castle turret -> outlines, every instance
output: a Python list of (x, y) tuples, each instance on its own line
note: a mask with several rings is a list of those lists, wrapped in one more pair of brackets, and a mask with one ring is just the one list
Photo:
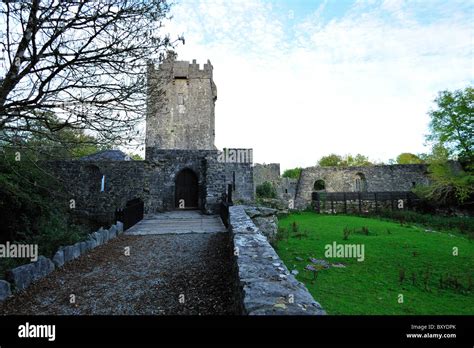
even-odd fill
[(153, 147), (159, 149), (216, 150), (214, 143), (215, 135), (215, 102), (217, 98), (217, 90), (212, 78), (213, 67), (208, 59), (201, 70), (195, 59), (191, 64), (187, 61), (176, 61), (174, 55), (170, 55), (156, 70), (154, 65), (150, 64), (148, 68), (148, 92), (146, 128), (146, 148)]

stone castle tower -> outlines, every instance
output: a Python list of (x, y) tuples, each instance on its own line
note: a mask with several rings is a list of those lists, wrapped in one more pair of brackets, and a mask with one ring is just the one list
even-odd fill
[(172, 53), (157, 69), (150, 63), (148, 67), (148, 92), (146, 126), (146, 148), (151, 148), (165, 150), (215, 150), (214, 140), (215, 136), (215, 102), (217, 98), (217, 90), (213, 78), (213, 68), (209, 60), (201, 70), (195, 59), (191, 64), (187, 61), (177, 61)]

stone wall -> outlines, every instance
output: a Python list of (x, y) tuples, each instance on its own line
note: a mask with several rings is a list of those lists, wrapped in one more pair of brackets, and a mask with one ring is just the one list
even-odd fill
[(149, 182), (149, 200), (146, 211), (149, 212), (155, 212), (175, 209), (175, 178), (180, 171), (187, 168), (192, 170), (198, 176), (199, 194), (200, 199), (198, 203), (201, 210), (205, 207), (206, 187), (206, 156), (217, 157), (217, 151), (209, 150), (163, 150), (155, 148), (147, 148), (147, 161), (151, 167), (148, 174)]
[(243, 206), (233, 206), (229, 207), (230, 223), (229, 228), (233, 238), (235, 260), (237, 269), (237, 286), (240, 292), (243, 310), (243, 314), (254, 315), (321, 315), (325, 313), (320, 304), (316, 302), (303, 284), (294, 278), (269, 243), (267, 239), (259, 230), (246, 213)]
[[(429, 179), (427, 175), (427, 166), (423, 164), (410, 164), (408, 165), (385, 165), (354, 167), (311, 167), (303, 169), (296, 191), (295, 202), (296, 208), (305, 209), (311, 202), (311, 194), (314, 190), (314, 185), (316, 181), (323, 180), (325, 184), (325, 190), (328, 192), (355, 192), (360, 190), (370, 192), (409, 191), (416, 185), (425, 185), (429, 184)], [(363, 187), (358, 187), (356, 185), (363, 185)]]
[(253, 201), (254, 197), (254, 193), (253, 170), (252, 163), (224, 163), (225, 176), (225, 180), (226, 184), (231, 184), (233, 188), (233, 201), (239, 201), (246, 202)]
[[(114, 222), (114, 216), (115, 210), (125, 208), (126, 202), (137, 197), (147, 202), (148, 195), (147, 178), (148, 164), (143, 161), (83, 161), (71, 160), (69, 161), (55, 161), (45, 162), (45, 166), (52, 172), (62, 186), (65, 193), (64, 202), (66, 206), (71, 207), (71, 198), (74, 202), (73, 210), (76, 215), (83, 217), (99, 225), (109, 225)], [(101, 189), (101, 180), (105, 175), (105, 185), (103, 193)]]
[(146, 142), (147, 147), (157, 147), (161, 149), (215, 149), (214, 143), (215, 133), (215, 102), (217, 98), (217, 90), (213, 78), (213, 67), (209, 61), (201, 68), (194, 60), (191, 64), (186, 61), (176, 61), (173, 57), (169, 57), (156, 70), (152, 63), (148, 68), (148, 91)]
[[(222, 163), (218, 157), (220, 153), (216, 150), (163, 150), (155, 147), (147, 149), (147, 161), (53, 161), (45, 164), (59, 180), (64, 187), (64, 204), (69, 206), (70, 200), (74, 200), (74, 211), (79, 217), (93, 221), (96, 225), (107, 225), (114, 222), (114, 214), (117, 209), (123, 209), (128, 201), (137, 198), (142, 199), (145, 204), (145, 213), (152, 213), (171, 210), (175, 209), (175, 180), (178, 173), (184, 169), (190, 169), (197, 175), (199, 188), (199, 204), (198, 208), (207, 213), (219, 213), (220, 205), (223, 195), (226, 191), (227, 184), (235, 183), (234, 198), (248, 201), (253, 199), (253, 176), (251, 163)], [(105, 175), (105, 190), (101, 192), (101, 180)]]
[(4, 301), (13, 294), (11, 293), (24, 290), (36, 281), (45, 277), (58, 268), (97, 247), (116, 237), (124, 231), (122, 222), (118, 222), (107, 229), (102, 228), (95, 232), (89, 234), (88, 239), (69, 246), (61, 247), (55, 254), (52, 259), (47, 258), (43, 256), (39, 256), (37, 261), (16, 267), (8, 271), (6, 275), (7, 280), (0, 280), (0, 301)]
[(280, 176), (280, 163), (260, 164), (256, 163), (253, 168), (253, 179), (255, 187), (264, 183), (265, 181), (272, 182), (279, 180)]

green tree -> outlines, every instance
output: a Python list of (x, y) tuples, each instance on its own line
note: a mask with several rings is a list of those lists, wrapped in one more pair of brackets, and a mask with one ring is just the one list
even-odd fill
[(297, 168), (289, 169), (285, 170), (282, 176), (283, 177), (297, 179), (299, 178), (302, 170), (303, 169), (299, 167), (295, 167)]
[(140, 155), (136, 154), (130, 154), (129, 152), (128, 156), (133, 160), (139, 161), (143, 161), (144, 160)]
[(336, 154), (332, 154), (325, 156), (321, 157), (319, 161), (318, 160), (318, 165), (322, 167), (337, 166), (341, 166), (342, 161), (343, 161), (342, 157)]
[(396, 161), (397, 164), (417, 164), (424, 163), (424, 162), (421, 158), (414, 154), (410, 153), (401, 153), (401, 154), (397, 156)]
[(275, 189), (271, 182), (266, 181), (260, 185), (259, 184), (256, 188), (256, 193), (257, 197), (262, 198), (276, 198), (277, 194)]
[(346, 155), (343, 157), (339, 155), (335, 154), (329, 154), (331, 155), (324, 156), (318, 161), (318, 165), (323, 167), (334, 166), (338, 167), (357, 166), (364, 166), (373, 165), (372, 161), (369, 161), (368, 157), (361, 154), (357, 154), (354, 156), (350, 154)]
[(374, 164), (370, 161), (369, 161), (368, 157), (360, 154), (353, 156), (349, 154), (344, 157), (343, 162), (343, 166), (368, 166)]
[(437, 108), (428, 112), (431, 118), (430, 127), (430, 133), (427, 137), (427, 140), (435, 143), (439, 143), (444, 145), (451, 155), (456, 155), (460, 160), (472, 163), (473, 159), (474, 127), (474, 88), (468, 87), (463, 90), (456, 90), (452, 92), (447, 90), (441, 91), (435, 101)]
[(107, 144), (107, 142), (101, 141), (92, 135), (87, 135), (83, 129), (74, 129), (61, 126), (61, 122), (55, 114), (51, 112), (43, 112), (39, 118), (31, 122), (31, 128), (35, 130), (26, 137), (21, 137), (22, 141), (18, 144), (23, 148), (23, 150), (27, 149), (39, 159), (71, 159), (83, 157), (100, 151), (112, 148), (111, 144)]

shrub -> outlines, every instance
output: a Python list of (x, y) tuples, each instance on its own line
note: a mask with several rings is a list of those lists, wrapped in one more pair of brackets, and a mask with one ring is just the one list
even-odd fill
[(369, 213), (369, 216), (376, 217), (380, 217), (399, 222), (401, 224), (413, 223), (418, 224), (437, 230), (453, 230), (468, 235), (474, 232), (474, 217), (464, 217), (448, 216), (425, 214), (413, 211), (393, 210), (395, 211), (387, 210), (381, 210), (383, 211)]
[(260, 185), (259, 184), (256, 188), (256, 193), (257, 197), (262, 198), (276, 198), (277, 194), (275, 189), (271, 182), (266, 181)]

